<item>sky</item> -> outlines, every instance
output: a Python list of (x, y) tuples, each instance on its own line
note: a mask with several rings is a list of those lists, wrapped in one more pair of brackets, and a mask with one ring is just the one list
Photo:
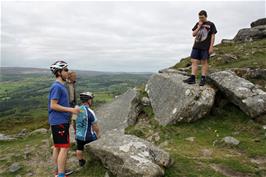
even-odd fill
[(237, 1), (233, 2), (219, 1), (214, 2), (206, 1), (178, 1), (180, 2), (169, 1), (165, 2), (161, 1), (135, 1), (105, 1), (96, 2), (90, 1), (57, 1), (39, 2), (27, 1), (23, 2), (1, 1), (1, 67), (30, 67), (47, 68), (57, 60), (63, 60), (68, 62), (70, 69), (124, 72), (156, 72), (161, 69), (169, 67), (173, 65), (183, 58), (189, 56), (193, 45), (192, 28), (198, 20), (198, 12), (203, 9), (208, 12), (208, 20), (214, 22), (218, 32), (216, 36), (216, 44), (220, 43), (222, 39), (230, 39), (234, 37), (240, 28), (249, 28), (251, 22), (266, 16), (265, 7), (265, 1)]

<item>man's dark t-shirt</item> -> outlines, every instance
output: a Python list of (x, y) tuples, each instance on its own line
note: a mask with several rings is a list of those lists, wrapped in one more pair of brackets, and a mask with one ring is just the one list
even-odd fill
[[(215, 26), (213, 22), (208, 21), (203, 23), (195, 38), (195, 40), (194, 44), (193, 49), (208, 50), (209, 50), (211, 41), (211, 35), (217, 33), (216, 27)], [(198, 23), (196, 23), (192, 30), (193, 31), (197, 29)]]

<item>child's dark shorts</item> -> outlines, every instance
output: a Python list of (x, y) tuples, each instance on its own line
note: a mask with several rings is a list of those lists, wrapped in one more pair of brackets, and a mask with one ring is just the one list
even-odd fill
[(84, 150), (84, 146), (89, 143), (95, 140), (87, 141), (83, 141), (76, 139), (77, 146), (77, 150), (83, 151)]

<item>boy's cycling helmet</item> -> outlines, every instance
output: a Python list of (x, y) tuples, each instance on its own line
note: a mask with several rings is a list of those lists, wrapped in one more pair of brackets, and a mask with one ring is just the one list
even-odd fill
[(63, 69), (67, 67), (69, 65), (64, 61), (56, 61), (55, 63), (50, 66), (50, 70), (51, 70), (53, 74), (56, 74), (56, 72)]
[(84, 93), (80, 93), (80, 100), (82, 101), (86, 101), (90, 99), (93, 99), (94, 98), (94, 94), (90, 92), (82, 92)]

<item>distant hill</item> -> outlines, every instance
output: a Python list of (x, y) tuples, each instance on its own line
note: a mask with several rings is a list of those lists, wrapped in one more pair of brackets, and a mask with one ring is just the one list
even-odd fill
[[(51, 71), (48, 69), (40, 68), (22, 67), (0, 67), (1, 74), (15, 75), (22, 74), (51, 74)], [(77, 72), (77, 74), (82, 75), (91, 76), (106, 75), (106, 74), (110, 75), (126, 73), (131, 74), (152, 74), (148, 72), (140, 72), (142, 73), (134, 72), (109, 72), (99, 71), (81, 70), (73, 70)]]

